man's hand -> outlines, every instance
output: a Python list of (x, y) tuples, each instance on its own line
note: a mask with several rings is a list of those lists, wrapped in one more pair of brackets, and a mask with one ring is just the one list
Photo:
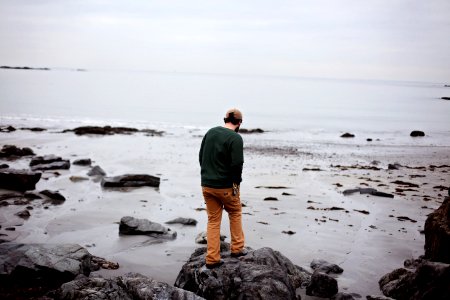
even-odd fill
[(233, 196), (235, 196), (239, 194), (239, 190), (240, 186), (238, 184), (234, 183), (233, 184)]

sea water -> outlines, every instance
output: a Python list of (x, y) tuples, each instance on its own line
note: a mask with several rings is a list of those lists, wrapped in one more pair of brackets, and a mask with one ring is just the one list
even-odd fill
[[(28, 126), (61, 127), (102, 124), (134, 126), (167, 130), (169, 128), (198, 128), (202, 130), (222, 123), (223, 114), (228, 108), (235, 107), (241, 109), (244, 115), (243, 128), (261, 128), (271, 133), (266, 138), (287, 141), (338, 141), (340, 135), (345, 132), (354, 133), (358, 139), (369, 138), (387, 141), (391, 143), (413, 143), (450, 146), (450, 101), (442, 100), (442, 96), (449, 96), (450, 90), (444, 83), (387, 81), (379, 80), (346, 80), (340, 79), (185, 73), (167, 72), (94, 70), (80, 71), (53, 69), (49, 71), (0, 69), (0, 125), (19, 124)], [(428, 138), (419, 142), (410, 138), (409, 133), (413, 130), (424, 130)]]

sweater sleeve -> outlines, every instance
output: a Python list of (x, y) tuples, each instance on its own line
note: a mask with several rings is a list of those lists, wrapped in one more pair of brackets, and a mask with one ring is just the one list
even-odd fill
[(242, 173), (244, 160), (243, 151), (243, 142), (242, 138), (239, 134), (236, 139), (231, 143), (231, 175), (233, 183), (239, 184), (242, 180)]

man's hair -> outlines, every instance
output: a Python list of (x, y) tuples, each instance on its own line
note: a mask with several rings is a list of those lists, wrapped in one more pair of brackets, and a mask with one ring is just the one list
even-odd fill
[(242, 119), (239, 119), (235, 118), (234, 113), (235, 112), (230, 112), (228, 115), (228, 117), (224, 118), (224, 122), (227, 123), (229, 122), (233, 124), (234, 125), (238, 125), (241, 121), (242, 123)]

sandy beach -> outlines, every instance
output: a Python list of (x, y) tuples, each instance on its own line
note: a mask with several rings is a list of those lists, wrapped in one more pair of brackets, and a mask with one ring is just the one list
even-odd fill
[[(241, 198), (244, 204), (243, 217), (246, 245), (254, 249), (269, 247), (279, 251), (296, 264), (307, 269), (314, 258), (323, 259), (341, 266), (345, 271), (337, 277), (340, 291), (362, 295), (379, 294), (378, 281), (381, 276), (403, 265), (405, 259), (418, 257), (424, 253), (424, 236), (421, 232), (427, 215), (439, 206), (447, 193), (449, 178), (450, 147), (425, 145), (421, 142), (391, 145), (383, 140), (368, 142), (364, 139), (338, 139), (334, 142), (312, 142), (289, 145), (275, 145), (263, 134), (243, 134), (245, 146), (245, 159)], [(19, 147), (30, 147), (38, 155), (54, 154), (70, 161), (82, 158), (90, 158), (110, 176), (132, 173), (159, 176), (161, 180), (160, 188), (103, 189), (97, 180), (86, 175), (90, 167), (71, 165), (70, 170), (45, 171), (35, 190), (57, 190), (67, 199), (62, 205), (50, 205), (35, 199), (28, 204), (31, 217), (23, 219), (14, 214), (25, 208), (22, 204), (0, 207), (0, 231), (3, 240), (25, 243), (78, 243), (92, 254), (120, 264), (120, 269), (97, 271), (103, 276), (108, 277), (133, 271), (173, 285), (182, 266), (197, 246), (195, 236), (206, 229), (207, 221), (199, 181), (198, 151), (203, 131), (189, 128), (166, 130), (162, 136), (152, 136), (141, 133), (129, 135), (94, 136), (78, 136), (71, 132), (61, 133), (63, 128), (41, 132), (22, 130), (0, 133), (1, 145), (15, 145)], [(154, 243), (154, 239), (144, 236), (119, 236), (118, 223), (124, 215), (147, 219), (161, 224), (177, 217), (195, 218), (198, 222), (197, 226), (165, 225), (177, 232), (177, 239)], [(358, 193), (344, 195), (343, 190), (369, 187), (395, 196), (390, 198)], [(16, 169), (28, 169), (31, 157), (15, 159), (1, 159), (0, 163), (5, 163)], [(229, 237), (228, 221), (225, 213), (221, 232)], [(72, 175), (89, 178), (78, 182), (71, 181)], [(315, 299), (304, 295), (302, 299)]]

